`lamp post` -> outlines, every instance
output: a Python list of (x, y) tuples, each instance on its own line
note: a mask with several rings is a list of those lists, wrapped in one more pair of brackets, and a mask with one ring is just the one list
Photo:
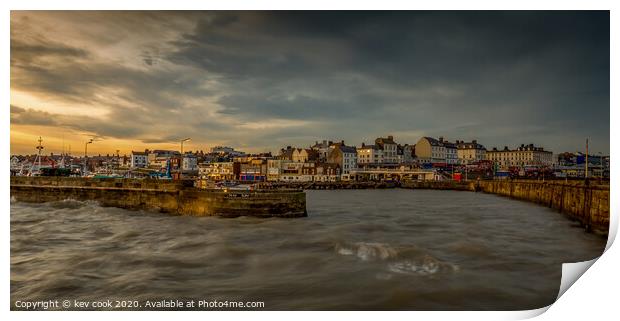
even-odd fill
[(183, 166), (183, 146), (184, 142), (191, 140), (191, 138), (185, 138), (180, 141), (181, 145), (181, 158), (180, 165), (179, 178), (183, 177), (182, 176)]
[(185, 141), (188, 141), (192, 139), (190, 138), (186, 138), (184, 139), (183, 139), (180, 141), (181, 145), (181, 155), (183, 155), (183, 145)]
[(468, 181), (468, 162), (466, 161), (464, 165), (465, 167), (465, 181)]
[(87, 150), (88, 144), (89, 144), (93, 143), (93, 139), (90, 139), (89, 141), (85, 143), (85, 148), (84, 165), (84, 170), (83, 175), (85, 175), (87, 171)]
[(603, 178), (604, 169), (603, 162), (603, 157), (602, 152), (598, 152), (599, 156), (599, 160), (600, 176), (601, 181)]
[(588, 176), (588, 155), (589, 151), (588, 144), (588, 138), (586, 138), (586, 147), (585, 164), (585, 180), (587, 180)]

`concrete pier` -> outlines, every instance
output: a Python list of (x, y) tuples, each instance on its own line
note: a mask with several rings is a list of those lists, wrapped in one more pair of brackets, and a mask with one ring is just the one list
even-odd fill
[(11, 197), (18, 201), (29, 202), (40, 202), (59, 201), (68, 199), (97, 201), (101, 206), (116, 207), (133, 210), (146, 210), (155, 211), (177, 215), (234, 217), (241, 216), (272, 217), (307, 217), (305, 192), (299, 190), (279, 191), (236, 191), (204, 190), (185, 185), (180, 181), (119, 179), (96, 179), (53, 177), (11, 177)]

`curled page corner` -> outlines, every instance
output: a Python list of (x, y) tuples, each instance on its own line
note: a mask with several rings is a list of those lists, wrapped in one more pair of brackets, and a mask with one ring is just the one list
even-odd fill
[(566, 263), (562, 264), (562, 275), (560, 287), (556, 301), (586, 272), (600, 257), (600, 256), (588, 261), (570, 263)]
[[(560, 287), (558, 295), (555, 301), (556, 301), (588, 270), (600, 257), (600, 256), (588, 261), (569, 263), (562, 263), (562, 275)], [(545, 313), (553, 304), (553, 303), (549, 305), (541, 308), (529, 310), (520, 311), (514, 315), (521, 320), (533, 318)]]
[(533, 318), (538, 316), (546, 312), (551, 306), (551, 305), (535, 309), (528, 310), (516, 311), (510, 315), (509, 321), (510, 320), (524, 320)]

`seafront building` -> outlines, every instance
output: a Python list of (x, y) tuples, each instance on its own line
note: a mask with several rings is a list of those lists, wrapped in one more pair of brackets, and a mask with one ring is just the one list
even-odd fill
[(454, 165), (458, 163), (458, 154), (457, 145), (453, 143), (446, 141), (444, 141), (443, 137), (440, 137), (440, 143), (444, 144), (446, 155), (446, 164), (449, 165)]
[(446, 163), (446, 148), (441, 141), (431, 137), (423, 137), (418, 140), (415, 146), (415, 154), (417, 158), (420, 163)]
[(380, 137), (375, 140), (375, 146), (379, 147), (382, 151), (382, 163), (395, 164), (399, 162), (398, 157), (398, 144), (396, 144), (392, 135), (390, 135), (385, 138)]
[(456, 142), (458, 162), (461, 164), (471, 164), (486, 159), (486, 148), (482, 145), (477, 142), (477, 140), (473, 140), (470, 142), (466, 142), (457, 140)]
[(486, 152), (486, 159), (492, 161), (500, 166), (505, 168), (510, 167), (517, 166), (521, 167), (526, 166), (551, 166), (553, 163), (553, 152), (544, 150), (542, 147), (537, 147), (532, 144), (527, 145), (523, 144), (515, 149), (510, 149), (506, 146), (501, 150), (494, 148)]
[(410, 164), (414, 162), (414, 146), (407, 144), (401, 146), (399, 143), (398, 148), (398, 163), (401, 164)]
[(396, 143), (393, 136), (390, 135), (385, 138), (380, 137), (375, 140), (375, 144), (369, 145), (362, 143), (360, 147), (357, 147), (357, 159), (358, 167), (378, 167), (382, 166), (389, 167), (393, 167), (400, 164), (411, 164), (414, 160), (414, 146), (407, 144), (401, 145)]
[(310, 147), (313, 151), (317, 152), (318, 156), (318, 161), (322, 162), (326, 162), (327, 161), (327, 157), (329, 153), (330, 149), (330, 147), (333, 143), (332, 141), (324, 140), (320, 143), (316, 140), (315, 144)]
[(372, 165), (378, 165), (383, 163), (383, 150), (380, 146), (376, 145), (366, 145), (363, 142), (361, 146), (357, 148), (357, 161), (359, 166)]
[(197, 171), (198, 169), (198, 160), (197, 156), (194, 155), (189, 153), (183, 154), (181, 170), (185, 172), (190, 172)]
[[(495, 175), (532, 177), (543, 172), (548, 176), (553, 170), (558, 177), (579, 177), (585, 175), (585, 155), (577, 153), (562, 153), (555, 156), (549, 151), (531, 144), (523, 144), (514, 149), (505, 148), (488, 150), (476, 140), (451, 142), (443, 138), (421, 137), (416, 144), (399, 144), (392, 135), (375, 138), (373, 145), (362, 143), (358, 146), (348, 146), (342, 140), (335, 143), (331, 140), (316, 141), (313, 145), (305, 147), (285, 146), (276, 156), (270, 153), (250, 154), (225, 146), (215, 146), (205, 153), (201, 150), (182, 154), (175, 150), (156, 150), (132, 151), (130, 155), (95, 155), (87, 157), (72, 157), (68, 155), (49, 155), (11, 156), (11, 175), (39, 175), (39, 168), (62, 168), (65, 175), (82, 175), (89, 173), (98, 177), (148, 177), (210, 180), (214, 181), (231, 180), (246, 182), (327, 182), (331, 181), (399, 179), (455, 179), (457, 174), (466, 179), (477, 177), (491, 178)], [(589, 176), (605, 177), (609, 175), (609, 157), (598, 154), (588, 156)]]
[(292, 150), (291, 159), (294, 162), (313, 162), (318, 161), (318, 157), (319, 153), (316, 151), (310, 148), (305, 149), (301, 148), (296, 148)]
[(148, 150), (143, 152), (136, 151), (132, 151), (130, 157), (130, 167), (133, 168), (143, 168), (147, 167), (148, 163)]
[(328, 155), (328, 163), (336, 164), (340, 166), (341, 170), (341, 180), (350, 180), (350, 171), (357, 168), (357, 149), (354, 147), (345, 145), (343, 140), (339, 143), (333, 144), (330, 148), (331, 150)]
[(417, 157), (419, 162), (424, 163), (441, 163), (450, 165), (454, 165), (459, 163), (458, 151), (457, 144), (455, 144), (445, 140), (442, 136), (437, 139), (430, 137), (423, 137), (415, 144), (415, 154)]
[(198, 175), (200, 179), (208, 180), (212, 181), (231, 180), (235, 180), (234, 167), (234, 162), (215, 162), (213, 163), (203, 163), (198, 165)]
[(180, 157), (180, 152), (172, 150), (153, 150), (151, 151), (147, 151), (148, 155), (148, 162), (149, 166), (152, 165), (157, 164), (157, 165), (161, 164), (162, 159), (164, 161), (171, 158)]

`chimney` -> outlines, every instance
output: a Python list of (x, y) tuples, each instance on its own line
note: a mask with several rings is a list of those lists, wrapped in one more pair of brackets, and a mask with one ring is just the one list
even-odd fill
[(365, 147), (365, 143), (363, 143), (361, 145), (363, 149)]
[(444, 139), (443, 136), (440, 136), (439, 139), (440, 142), (443, 142)]
[(388, 135), (388, 140), (393, 140), (393, 136), (392, 135)]
[(472, 140), (473, 145), (474, 144), (477, 144), (477, 140)]

